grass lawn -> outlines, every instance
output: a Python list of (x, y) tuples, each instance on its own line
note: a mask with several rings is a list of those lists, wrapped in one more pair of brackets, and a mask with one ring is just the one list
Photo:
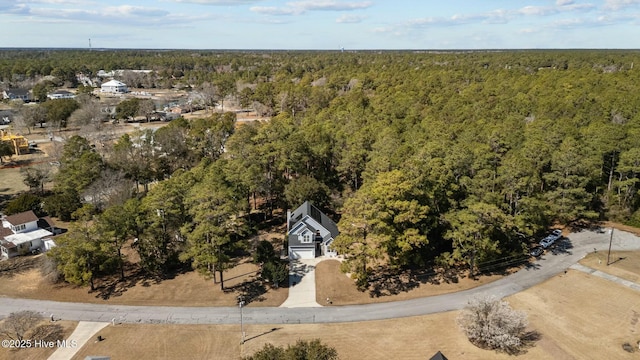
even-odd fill
[(597, 252), (588, 254), (580, 263), (591, 268), (640, 284), (640, 252), (626, 251), (612, 251), (610, 257), (610, 265), (607, 267), (607, 252), (604, 251)]
[(340, 271), (340, 262), (336, 260), (326, 260), (317, 264), (315, 269), (316, 281), (316, 301), (323, 306), (328, 306), (326, 299), (330, 299), (332, 305), (343, 305), (385, 302), (403, 300), (436, 295), (464, 290), (482, 285), (501, 278), (505, 275), (487, 275), (481, 276), (476, 280), (460, 275), (453, 279), (446, 279), (441, 276), (430, 277), (418, 279), (407, 274), (392, 276), (380, 281), (370, 290), (362, 292), (357, 290), (354, 281)]
[[(245, 262), (225, 272), (225, 291), (220, 290), (220, 284), (214, 284), (213, 280), (208, 280), (194, 271), (176, 274), (173, 278), (154, 280), (132, 275), (124, 282), (114, 280), (98, 284), (98, 289), (92, 292), (86, 287), (79, 287), (66, 284), (51, 284), (41, 279), (39, 264), (45, 254), (37, 256), (11, 259), (22, 263), (19, 269), (10, 271), (0, 271), (0, 294), (11, 297), (76, 302), (111, 304), (174, 306), (236, 306), (238, 295), (243, 294), (249, 301), (248, 306), (279, 306), (288, 297), (288, 288), (281, 288), (275, 290), (263, 285), (257, 277), (258, 266)], [(2, 263), (5, 267), (9, 262)]]

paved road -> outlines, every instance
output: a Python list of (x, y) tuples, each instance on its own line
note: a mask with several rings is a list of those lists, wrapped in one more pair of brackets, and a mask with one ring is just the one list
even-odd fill
[[(564, 271), (594, 249), (606, 252), (609, 242), (609, 233), (584, 232), (571, 234), (568, 239), (563, 239), (554, 250), (550, 250), (534, 263), (512, 275), (491, 283), (472, 289), (455, 293), (403, 301), (373, 304), (342, 306), (298, 308), (281, 308), (245, 307), (243, 319), (245, 323), (260, 324), (333, 323), (384, 319), (415, 316), (461, 309), (471, 297), (477, 294), (492, 294), (499, 297), (509, 296), (542, 282)], [(190, 324), (237, 324), (240, 320), (239, 310), (235, 307), (155, 307), (87, 304), (5, 298), (0, 298), (0, 316), (3, 317), (12, 312), (27, 309), (36, 309), (48, 316), (53, 313), (55, 317), (70, 320), (106, 322)], [(640, 239), (634, 235), (615, 230), (614, 234), (613, 250), (640, 250)]]

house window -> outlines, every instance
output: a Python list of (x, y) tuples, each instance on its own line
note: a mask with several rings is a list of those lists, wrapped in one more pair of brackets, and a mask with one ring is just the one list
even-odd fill
[(26, 226), (25, 224), (21, 224), (21, 225), (14, 226), (13, 229), (14, 232), (18, 232), (23, 230), (27, 227)]
[(306, 231), (302, 234), (302, 238), (301, 242), (304, 243), (311, 243), (312, 241), (312, 237), (310, 232)]

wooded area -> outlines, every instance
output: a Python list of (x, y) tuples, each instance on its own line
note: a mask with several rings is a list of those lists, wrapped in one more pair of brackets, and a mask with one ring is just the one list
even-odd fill
[[(83, 220), (63, 238), (52, 253), (62, 266), (66, 280), (87, 285), (96, 274), (122, 269), (122, 243), (135, 236), (142, 268), (154, 274), (190, 265), (211, 277), (232, 264), (239, 254), (251, 249), (245, 238), (275, 216), (283, 222), (281, 209), (294, 208), (307, 198), (337, 220), (341, 233), (332, 246), (348, 258), (344, 266), (364, 288), (372, 272), (403, 268), (451, 267), (478, 271), (523, 257), (532, 238), (554, 224), (574, 225), (604, 218), (640, 226), (638, 184), (640, 173), (640, 74), (633, 64), (640, 61), (639, 51), (327, 52), (89, 51), (0, 51), (0, 80), (11, 87), (49, 74), (74, 87), (75, 73), (94, 74), (101, 69), (151, 69), (155, 72), (137, 78), (136, 87), (183, 88), (213, 94), (212, 103), (231, 99), (271, 117), (270, 121), (236, 124), (234, 113), (215, 113), (199, 120), (178, 119), (154, 132), (123, 136), (113, 145), (96, 152), (87, 140), (78, 136), (66, 143), (53, 195), (44, 198), (45, 209), (52, 215)], [(258, 210), (265, 216), (250, 216)], [(73, 214), (68, 209), (83, 209)]]

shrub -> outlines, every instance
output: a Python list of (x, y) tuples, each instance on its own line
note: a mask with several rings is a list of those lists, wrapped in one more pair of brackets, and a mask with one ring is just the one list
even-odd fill
[(289, 345), (286, 350), (282, 347), (276, 347), (271, 344), (267, 344), (260, 350), (251, 356), (244, 358), (246, 360), (330, 360), (338, 359), (337, 351), (333, 348), (321, 343), (320, 339), (316, 339), (311, 341), (306, 341), (298, 340), (295, 345)]
[(519, 311), (513, 310), (507, 302), (497, 299), (492, 296), (486, 296), (473, 298), (457, 319), (458, 324), (462, 329), (472, 343), (481, 348), (492, 349), (509, 353), (516, 353), (523, 345), (523, 338), (526, 336), (525, 329), (528, 324), (525, 313)]

